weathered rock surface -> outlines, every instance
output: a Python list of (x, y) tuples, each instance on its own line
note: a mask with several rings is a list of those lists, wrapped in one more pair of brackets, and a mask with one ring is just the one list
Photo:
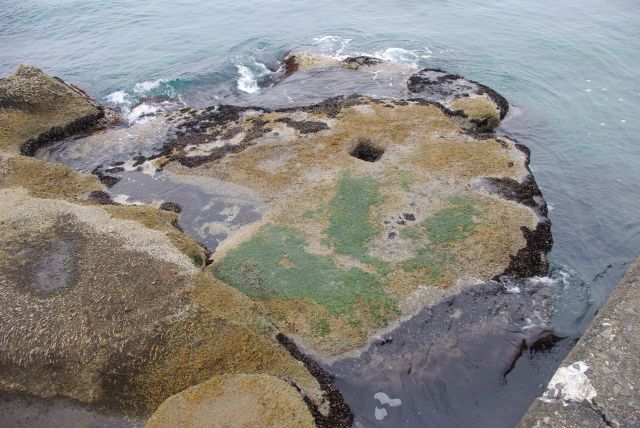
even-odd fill
[(59, 396), (140, 415), (150, 414), (165, 398), (216, 375), (240, 373), (266, 373), (294, 383), (313, 411), (323, 417), (333, 411), (322, 387), (302, 362), (294, 358), (275, 338), (280, 332), (261, 314), (263, 310), (241, 293), (202, 271), (208, 256), (208, 251), (180, 230), (178, 213), (149, 206), (124, 206), (114, 203), (96, 176), (77, 173), (64, 166), (16, 154), (29, 140), (40, 144), (90, 126), (102, 111), (78, 90), (31, 67), (20, 67), (14, 75), (0, 82), (2, 134), (0, 138), (0, 264), (0, 390), (49, 398)]
[(57, 78), (51, 77), (34, 67), (22, 65), (8, 78), (0, 79), (0, 150), (14, 153), (21, 152), (27, 155), (33, 155), (38, 147), (48, 143), (85, 130), (97, 124), (104, 115), (104, 109), (94, 103), (79, 89)]
[[(290, 337), (308, 353), (331, 361), (362, 349), (378, 334), (471, 284), (478, 284), (505, 274), (523, 277), (547, 273), (546, 255), (552, 244), (545, 203), (528, 167), (529, 150), (511, 139), (488, 134), (506, 113), (506, 102), (483, 85), (427, 70), (412, 76), (376, 59), (361, 57), (320, 65), (358, 73), (386, 67), (381, 73), (401, 73), (403, 97), (394, 100), (358, 96), (331, 98), (315, 105), (282, 109), (224, 106), (164, 113), (158, 122), (111, 130), (56, 144), (55, 160), (72, 153), (74, 168), (95, 173), (100, 178), (74, 173), (66, 167), (16, 155), (19, 149), (31, 155), (39, 145), (80, 129), (73, 125), (50, 131), (51, 117), (68, 116), (47, 107), (51, 101), (5, 94), (2, 99), (28, 100), (28, 105), (4, 102), (0, 119), (20, 132), (2, 134), (0, 169), (0, 279), (0, 389), (46, 397), (59, 395), (148, 415), (166, 398), (214, 376), (226, 375), (196, 391), (222, 387), (220, 399), (232, 416), (237, 388), (251, 387), (256, 401), (267, 391), (288, 391), (297, 407), (302, 397), (310, 410), (294, 412), (303, 424), (310, 411), (317, 423), (329, 426), (350, 426), (351, 415), (328, 375), (297, 349)], [(127, 196), (110, 193), (125, 173), (199, 184), (203, 188), (223, 184), (245, 198), (234, 204), (207, 202), (206, 209), (221, 211), (210, 218), (194, 212), (188, 201), (156, 200), (137, 206), (128, 205)], [(191, 237), (229, 226), (244, 203), (258, 213), (224, 230), (223, 239), (212, 254)], [(29, 67), (7, 78), (37, 84), (51, 80)], [(192, 392), (168, 400), (166, 417), (181, 417), (179, 402)], [(214, 397), (205, 395), (190, 414), (199, 416)], [(295, 385), (283, 389), (281, 381), (253, 375), (269, 375)], [(309, 57), (306, 69), (318, 66)], [(263, 408), (270, 416), (278, 407)], [(66, 100), (74, 95), (54, 93)]]
[[(358, 96), (332, 98), (311, 106), (277, 109), (223, 105), (200, 110), (188, 109), (160, 117), (164, 136), (149, 140), (148, 123), (138, 129), (145, 148), (163, 146), (161, 151), (136, 157), (134, 165), (143, 172), (163, 169), (174, 177), (201, 177), (234, 186), (262, 201), (261, 216), (248, 225), (225, 231), (227, 238), (215, 249), (211, 271), (220, 281), (237, 288), (264, 308), (269, 319), (314, 355), (333, 359), (364, 346), (375, 333), (457, 291), (456, 283), (479, 283), (504, 274), (522, 277), (547, 273), (546, 255), (552, 244), (544, 200), (528, 168), (529, 151), (511, 139), (478, 133), (492, 129), (506, 113), (508, 105), (501, 96), (479, 84), (432, 69), (405, 76), (405, 100), (379, 99)], [(298, 63), (298, 70), (338, 66), (354, 73), (379, 67), (391, 73), (396, 66), (366, 57), (342, 61), (298, 53), (284, 61), (287, 66)], [(93, 152), (109, 138), (108, 133), (73, 142), (78, 152)], [(94, 169), (103, 177), (127, 167), (128, 158), (114, 163), (103, 162)], [(495, 120), (473, 119), (475, 108), (490, 110)], [(211, 227), (202, 223), (197, 230)]]
[(316, 355), (333, 358), (365, 345), (376, 331), (437, 301), (434, 290), (445, 290), (460, 281), (478, 282), (507, 273), (519, 276), (538, 275), (546, 273), (546, 254), (551, 244), (546, 207), (537, 187), (528, 169), (528, 151), (511, 139), (490, 136), (474, 137), (461, 128), (450, 110), (423, 100), (400, 101), (355, 97), (330, 99), (316, 106), (277, 110), (223, 106), (195, 112), (180, 125), (178, 137), (167, 144), (162, 163), (171, 173), (201, 175), (244, 186), (261, 195), (269, 208), (262, 220), (229, 236), (214, 253), (213, 275), (265, 305), (274, 323)]
[(293, 381), (320, 407), (324, 402), (319, 385), (306, 369), (275, 341), (276, 330), (261, 318), (246, 297), (198, 270), (205, 254), (189, 254), (180, 250), (204, 251), (170, 225), (177, 214), (145, 207), (97, 206), (52, 199), (33, 198), (20, 188), (0, 189), (3, 206), (0, 212), (0, 286), (0, 311), (4, 314), (0, 330), (0, 386), (3, 390), (34, 394), (42, 397), (65, 396), (85, 402), (105, 405), (144, 414), (152, 410), (168, 396), (217, 374), (244, 372), (265, 372)]
[[(284, 76), (290, 76), (296, 73), (318, 70), (329, 73), (336, 69), (351, 70), (354, 79), (373, 74), (376, 80), (388, 81), (389, 86), (402, 88), (388, 94), (390, 97), (413, 98), (435, 102), (450, 110), (449, 116), (455, 119), (463, 127), (481, 132), (488, 132), (495, 129), (508, 112), (509, 106), (508, 101), (494, 90), (477, 82), (437, 69), (428, 68), (415, 73), (405, 65), (393, 63), (376, 58), (366, 56), (350, 57), (342, 60), (315, 53), (301, 51), (291, 53), (284, 59)], [(383, 88), (377, 88), (378, 92)]]
[(640, 257), (630, 266), (622, 279), (598, 313), (587, 330), (551, 380), (543, 396), (534, 402), (518, 426), (522, 428), (531, 427), (539, 428), (574, 427), (640, 427), (640, 337), (637, 333), (640, 309)]
[(229, 426), (244, 427), (315, 427), (314, 420), (302, 398), (292, 386), (275, 377), (266, 375), (240, 375), (217, 376), (204, 383), (190, 388), (166, 400), (156, 411), (146, 423), (146, 428), (162, 428), (185, 427), (200, 428)]
[(494, 129), (507, 114), (509, 106), (506, 99), (490, 88), (477, 82), (471, 81), (457, 75), (450, 74), (438, 69), (425, 69), (409, 77), (408, 88), (410, 92), (420, 98), (438, 102), (455, 112), (467, 118), (475, 128), (481, 132), (486, 132)]

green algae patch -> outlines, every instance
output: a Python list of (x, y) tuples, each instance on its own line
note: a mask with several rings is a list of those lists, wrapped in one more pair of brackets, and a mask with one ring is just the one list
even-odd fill
[(320, 335), (321, 336), (325, 336), (330, 333), (331, 329), (330, 323), (328, 319), (326, 318), (321, 318), (314, 321), (312, 326), (316, 334)]
[(417, 245), (415, 256), (403, 263), (403, 269), (408, 272), (419, 270), (423, 271), (425, 278), (433, 282), (440, 280), (444, 277), (447, 268), (456, 258), (447, 248), (450, 243), (463, 240), (472, 234), (476, 228), (478, 221), (482, 219), (484, 210), (479, 201), (467, 197), (457, 196), (447, 199), (447, 206), (441, 209), (417, 226), (406, 228), (401, 233), (402, 237), (414, 241)]
[(427, 236), (432, 244), (445, 244), (452, 241), (465, 239), (473, 232), (476, 226), (476, 219), (483, 215), (483, 211), (478, 202), (470, 198), (457, 196), (459, 197), (452, 197), (447, 200), (449, 206), (438, 211), (431, 217), (425, 220), (421, 225), (427, 232)]
[(360, 177), (353, 177), (346, 174), (339, 178), (336, 193), (330, 202), (328, 219), (330, 224), (326, 232), (328, 243), (335, 248), (336, 252), (346, 255), (365, 262), (371, 261), (368, 255), (368, 245), (379, 231), (369, 220), (370, 211), (371, 207), (381, 204), (383, 200), (379, 192), (381, 184), (370, 176)]
[(275, 300), (298, 300), (314, 302), (323, 306), (333, 316), (351, 315), (355, 306), (362, 303), (375, 310), (378, 319), (386, 320), (388, 315), (396, 314), (395, 304), (382, 289), (378, 275), (370, 273), (354, 267), (347, 269), (339, 269), (330, 257), (312, 254), (305, 252), (306, 240), (291, 229), (279, 226), (265, 226), (247, 242), (228, 252), (215, 268), (215, 277), (247, 294), (251, 298), (264, 301)]
[(408, 272), (411, 272), (417, 270), (422, 270), (428, 280), (435, 282), (443, 278), (447, 265), (453, 261), (453, 255), (446, 251), (429, 244), (426, 244), (421, 246), (417, 249), (415, 257), (412, 258), (403, 263), (403, 269)]

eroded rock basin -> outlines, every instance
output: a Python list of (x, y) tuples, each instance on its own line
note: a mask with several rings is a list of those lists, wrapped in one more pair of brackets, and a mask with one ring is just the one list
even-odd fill
[[(369, 77), (394, 79), (393, 99), (368, 96), (335, 97), (304, 107), (214, 105), (204, 109), (174, 108), (139, 123), (120, 125), (41, 147), (38, 157), (96, 175), (102, 181), (68, 203), (90, 204), (92, 210), (136, 222), (167, 234), (176, 248), (194, 264), (192, 272), (183, 265), (184, 294), (179, 302), (207, 325), (224, 324), (223, 332), (211, 339), (200, 327), (184, 336), (167, 320), (184, 357), (202, 366), (195, 375), (188, 367), (174, 376), (189, 373), (184, 382), (172, 382), (172, 394), (211, 375), (262, 372), (293, 383), (319, 423), (331, 426), (351, 423), (339, 404), (342, 394), (356, 416), (355, 425), (465, 425), (474, 420), (481, 426), (471, 402), (481, 407), (486, 396), (497, 398), (500, 406), (527, 406), (528, 397), (515, 399), (501, 389), (521, 357), (546, 350), (558, 340), (545, 326), (551, 307), (545, 292), (548, 282), (525, 278), (547, 274), (546, 255), (552, 243), (546, 205), (529, 169), (529, 151), (518, 142), (491, 133), (509, 108), (505, 100), (485, 86), (435, 69), (416, 73), (364, 58), (334, 62), (295, 54), (286, 60), (287, 77), (269, 92), (275, 98), (300, 74)], [(49, 242), (43, 268), (34, 270), (31, 279), (7, 272), (10, 286), (29, 283), (39, 293), (63, 294), (77, 283), (73, 256), (84, 242), (63, 238)], [(139, 386), (126, 384), (127, 393), (137, 397), (137, 387), (151, 388), (155, 396), (141, 405), (143, 415), (160, 404), (163, 363), (175, 370), (178, 360), (144, 354), (159, 370), (141, 373)], [(252, 351), (233, 349), (234, 325), (256, 334)], [(327, 393), (331, 378), (308, 365), (303, 373), (292, 365), (291, 357), (316, 362), (335, 378), (339, 393)], [(221, 368), (203, 351), (210, 346), (226, 356)], [(71, 397), (87, 402), (109, 402), (112, 389), (95, 401), (90, 394)], [(18, 250), (13, 258), (33, 261), (33, 246)], [(31, 188), (12, 171), (7, 182)], [(278, 354), (276, 338), (292, 355)], [(255, 355), (269, 355), (264, 364), (254, 362)], [(271, 369), (276, 354), (279, 368)], [(18, 200), (27, 196), (8, 192)], [(234, 304), (243, 310), (239, 319)]]

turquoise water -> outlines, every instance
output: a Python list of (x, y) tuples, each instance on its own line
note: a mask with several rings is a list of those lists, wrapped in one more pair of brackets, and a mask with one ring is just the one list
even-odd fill
[(532, 169), (549, 205), (555, 243), (551, 256), (553, 277), (557, 278), (555, 326), (560, 334), (571, 337), (578, 335), (620, 277), (626, 265), (640, 252), (640, 4), (637, 0), (499, 1), (326, 1), (322, 2), (162, 0), (150, 2), (103, 0), (33, 0), (20, 2), (0, 0), (0, 76), (10, 73), (21, 63), (31, 63), (82, 87), (101, 102), (130, 105), (142, 96), (169, 95), (195, 105), (242, 101), (247, 93), (260, 94), (283, 54), (292, 49), (312, 49), (334, 55), (364, 53), (420, 67), (439, 67), (489, 85), (503, 94), (513, 105), (512, 112), (501, 128), (532, 149)]

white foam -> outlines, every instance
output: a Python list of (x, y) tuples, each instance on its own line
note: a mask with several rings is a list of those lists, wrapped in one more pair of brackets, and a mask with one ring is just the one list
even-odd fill
[(390, 406), (391, 407), (396, 407), (401, 405), (401, 401), (399, 398), (393, 399), (390, 398), (386, 393), (382, 392), (378, 392), (373, 395), (374, 399), (378, 400), (382, 405), (386, 404)]
[(557, 280), (547, 276), (542, 277), (538, 276), (534, 277), (528, 279), (529, 283), (536, 284), (546, 286), (552, 286), (556, 284)]
[(331, 35), (326, 35), (314, 38), (313, 39), (314, 45), (318, 47), (321, 51), (323, 53), (336, 59), (340, 60), (344, 59), (348, 57), (348, 55), (344, 55), (344, 51), (352, 40), (348, 38), (343, 38), (339, 36)]
[(418, 68), (419, 64), (419, 60), (420, 56), (416, 52), (408, 50), (403, 48), (395, 47), (391, 47), (383, 50), (376, 51), (373, 56), (388, 61), (396, 63), (408, 65), (414, 68)]
[(129, 201), (129, 195), (119, 194), (112, 197), (113, 201), (119, 204), (126, 205), (142, 205), (145, 203), (138, 201)]
[(104, 97), (105, 101), (106, 101), (119, 106), (122, 105), (130, 105), (131, 101), (130, 99), (130, 95), (124, 91), (120, 90), (111, 93)]
[(135, 122), (142, 122), (141, 118), (142, 119), (148, 120), (149, 116), (155, 116), (161, 108), (159, 106), (142, 103), (134, 108), (129, 112), (125, 115), (130, 125)]
[(388, 414), (387, 410), (385, 408), (381, 408), (375, 407), (374, 415), (376, 420), (380, 421), (384, 419), (385, 419)]
[(264, 76), (270, 72), (264, 64), (255, 61), (253, 65), (259, 69), (258, 71), (254, 71), (250, 68), (244, 65), (238, 64), (236, 65), (238, 72), (240, 76), (237, 82), (237, 88), (242, 91), (248, 93), (254, 93), (259, 92), (258, 79)]
[(149, 81), (145, 81), (140, 83), (136, 83), (134, 87), (134, 92), (138, 94), (142, 94), (147, 92), (160, 86), (160, 84), (166, 81), (165, 79), (156, 79), (158, 80)]

